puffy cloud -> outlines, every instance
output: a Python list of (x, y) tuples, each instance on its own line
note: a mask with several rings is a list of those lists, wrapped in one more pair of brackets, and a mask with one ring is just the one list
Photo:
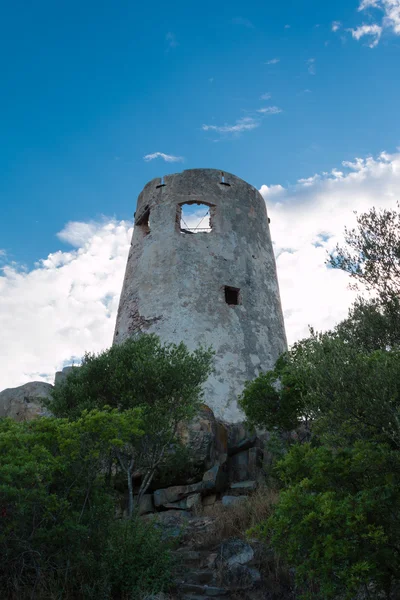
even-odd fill
[(358, 26), (357, 28), (349, 30), (354, 38), (358, 40), (365, 36), (371, 36), (371, 41), (367, 45), (371, 48), (376, 47), (379, 43), (382, 32), (382, 27), (376, 24), (371, 25), (366, 25)]
[(280, 59), (278, 58), (274, 58), (272, 59), (271, 59), (265, 62), (265, 64), (270, 65), (274, 65), (280, 62)]
[[(52, 381), (55, 371), (74, 360), (78, 362), (85, 350), (98, 352), (111, 344), (132, 230), (132, 223), (104, 219), (101, 223), (68, 223), (58, 237), (74, 246), (70, 251), (52, 253), (28, 271), (7, 263), (7, 256), (0, 277), (0, 390), (34, 380)], [(294, 185), (285, 188), (279, 184), (262, 186), (260, 190), (266, 201), (271, 222), (271, 231), (276, 257), (288, 339), (290, 343), (308, 334), (308, 324), (320, 329), (326, 329), (345, 316), (355, 294), (348, 289), (348, 276), (325, 265), (327, 255), (342, 238), (344, 226), (355, 222), (354, 210), (361, 213), (372, 207), (394, 207), (400, 196), (400, 154), (383, 153), (377, 157), (344, 162), (339, 169), (301, 179)], [(189, 227), (197, 227), (204, 216), (203, 207), (194, 207), (193, 213), (185, 219)]]
[(265, 199), (271, 221), (271, 231), (276, 258), (287, 332), (290, 343), (307, 335), (309, 324), (320, 330), (327, 329), (346, 316), (348, 309), (356, 294), (348, 289), (349, 277), (344, 273), (327, 267), (325, 263), (328, 253), (333, 250), (337, 242), (342, 242), (344, 226), (352, 226), (355, 222), (355, 211), (362, 213), (374, 206), (378, 208), (396, 207), (396, 200), (400, 199), (400, 154), (383, 153), (376, 158), (357, 159), (344, 162), (341, 169), (335, 169), (330, 173), (323, 173), (299, 180), (295, 185), (285, 188), (280, 185), (262, 186), (260, 191)]
[(377, 46), (380, 40), (382, 33), (385, 29), (391, 31), (396, 35), (400, 35), (400, 0), (361, 0), (357, 11), (368, 11), (371, 9), (378, 9), (382, 15), (380, 23), (367, 24), (363, 24), (354, 29), (349, 30), (354, 38), (358, 40), (365, 36), (372, 36), (372, 41), (368, 44), (371, 49)]
[(74, 361), (78, 361), (85, 351), (99, 351), (111, 345), (120, 291), (122, 284), (132, 229), (130, 223), (110, 221), (96, 224), (69, 223), (58, 237), (80, 247), (67, 252), (58, 251), (41, 260), (30, 272), (10, 264), (3, 267), (0, 279), (0, 390), (22, 384), (30, 380), (42, 380), (52, 382), (55, 371)]
[(331, 26), (331, 30), (334, 32), (338, 31), (341, 27), (341, 22), (339, 21), (333, 21)]

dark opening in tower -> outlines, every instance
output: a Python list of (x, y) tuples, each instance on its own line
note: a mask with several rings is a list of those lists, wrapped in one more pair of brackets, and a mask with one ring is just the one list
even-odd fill
[(210, 233), (212, 230), (212, 212), (213, 206), (203, 203), (193, 201), (178, 205), (177, 219), (182, 233), (196, 234), (197, 233)]
[(146, 207), (144, 211), (136, 218), (135, 222), (135, 226), (137, 226), (141, 228), (145, 233), (149, 233), (150, 231), (150, 208)]
[(224, 287), (225, 296), (225, 300), (228, 305), (239, 305), (240, 303), (240, 290), (241, 289), (228, 286)]

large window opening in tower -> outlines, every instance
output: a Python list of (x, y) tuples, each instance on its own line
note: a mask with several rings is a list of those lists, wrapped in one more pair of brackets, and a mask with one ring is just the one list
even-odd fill
[(212, 229), (213, 206), (203, 203), (193, 201), (178, 205), (177, 218), (181, 233), (189, 234), (206, 233), (210, 233)]
[(240, 290), (241, 289), (228, 286), (225, 286), (224, 289), (225, 296), (225, 300), (228, 305), (239, 305), (240, 303)]

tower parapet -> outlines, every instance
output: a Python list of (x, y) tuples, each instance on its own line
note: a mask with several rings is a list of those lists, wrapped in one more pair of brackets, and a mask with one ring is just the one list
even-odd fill
[(148, 182), (139, 196), (135, 216), (135, 224), (119, 306), (114, 339), (115, 344), (143, 332), (157, 334), (163, 342), (183, 342), (192, 350), (200, 344), (213, 347), (216, 353), (215, 372), (208, 380), (205, 387), (205, 401), (219, 417), (231, 422), (242, 420), (243, 416), (237, 405), (237, 398), (243, 388), (244, 382), (273, 367), (277, 358), (287, 348), (275, 262), (264, 199), (255, 188), (234, 175), (211, 169), (191, 169)]

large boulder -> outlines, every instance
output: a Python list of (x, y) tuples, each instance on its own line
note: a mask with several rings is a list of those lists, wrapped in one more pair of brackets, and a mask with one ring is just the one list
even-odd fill
[(251, 588), (261, 580), (261, 576), (258, 570), (250, 566), (255, 557), (254, 549), (246, 542), (240, 539), (232, 538), (223, 541), (217, 551), (216, 567), (219, 571), (220, 583), (228, 587), (232, 590), (237, 590)]
[(196, 465), (207, 471), (217, 463), (221, 463), (225, 462), (227, 454), (228, 439), (227, 426), (216, 419), (212, 410), (204, 404), (197, 415), (190, 423), (181, 423), (178, 430), (178, 435), (181, 441), (190, 451), (194, 458)]
[(228, 425), (228, 451), (229, 457), (237, 453), (242, 452), (256, 445), (257, 435), (255, 431), (251, 429), (243, 422), (239, 422)]
[[(175, 486), (163, 489), (157, 490), (154, 493), (154, 503), (157, 508), (162, 507), (166, 507), (169, 505), (179, 502), (184, 499), (193, 494), (197, 494), (201, 492), (203, 487), (202, 482), (194, 484), (183, 486)], [(184, 507), (179, 506), (180, 509)]]
[(5, 417), (9, 417), (17, 421), (24, 421), (31, 420), (40, 416), (44, 416), (49, 414), (42, 404), (43, 399), (51, 396), (52, 385), (44, 382), (30, 382), (18, 387), (6, 389), (0, 393), (0, 418)]
[(230, 482), (241, 482), (251, 480), (258, 480), (262, 473), (262, 469), (263, 453), (261, 449), (257, 447), (254, 447), (238, 453), (230, 457), (228, 461), (229, 476)]

